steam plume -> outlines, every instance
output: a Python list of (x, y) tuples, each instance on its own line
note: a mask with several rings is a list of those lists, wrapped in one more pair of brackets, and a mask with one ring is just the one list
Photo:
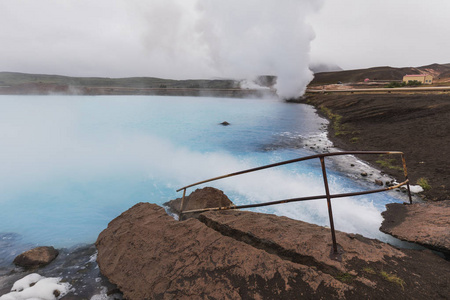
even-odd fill
[(44, 0), (37, 1), (29, 0), (2, 0), (0, 6), (0, 35), (2, 42), (0, 49), (0, 64), (2, 71), (96, 77), (122, 77), (145, 76), (180, 79), (225, 77), (250, 81), (261, 75), (273, 75), (278, 77), (276, 88), (280, 97), (294, 97), (301, 94), (312, 77), (308, 68), (310, 44), (313, 34), (310, 26), (306, 24), (306, 18), (320, 7), (323, 0), (229, 0), (225, 1), (203, 0), (117, 0), (112, 2), (108, 0), (87, 1), (71, 0), (62, 1)]
[(274, 75), (278, 77), (276, 88), (279, 96), (283, 98), (297, 97), (303, 93), (306, 86), (312, 78), (312, 74), (308, 67), (310, 43), (314, 36), (311, 27), (305, 23), (305, 18), (319, 8), (321, 1), (309, 0), (289, 0), (277, 1), (269, 0), (223, 1), (199, 0), (195, 2), (173, 1), (169, 6), (166, 1), (153, 1), (151, 7), (147, 8), (143, 5), (138, 8), (144, 11), (148, 29), (144, 32), (144, 40), (152, 60), (157, 57), (169, 66), (176, 62), (184, 66), (181, 75), (193, 77), (206, 76), (226, 77), (236, 79), (253, 79), (260, 75)]

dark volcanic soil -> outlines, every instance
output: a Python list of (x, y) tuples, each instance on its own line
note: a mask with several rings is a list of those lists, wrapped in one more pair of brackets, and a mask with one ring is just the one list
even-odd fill
[[(403, 151), (405, 155), (410, 180), (414, 185), (419, 178), (426, 178), (432, 188), (422, 194), (426, 200), (439, 200), (450, 199), (449, 189), (450, 169), (449, 149), (450, 145), (450, 94), (430, 94), (308, 94), (304, 101), (315, 106), (319, 112), (331, 119), (329, 138), (334, 142), (337, 147), (347, 150), (358, 150)], [(400, 157), (396, 156), (388, 157), (381, 157), (374, 155), (360, 156), (364, 160), (400, 180), (404, 178), (403, 171), (399, 168), (389, 168), (386, 164), (401, 167)], [(380, 161), (386, 162), (384, 167)]]

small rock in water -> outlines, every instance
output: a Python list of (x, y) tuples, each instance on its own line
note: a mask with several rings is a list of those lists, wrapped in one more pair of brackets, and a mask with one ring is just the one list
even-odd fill
[(383, 186), (383, 182), (380, 180), (375, 180), (375, 184), (380, 185), (378, 186)]
[(55, 248), (43, 246), (44, 247), (38, 247), (27, 251), (19, 255), (14, 259), (13, 263), (18, 266), (26, 268), (36, 268), (44, 266), (48, 264), (54, 260), (58, 256), (59, 252)]
[(361, 176), (365, 177), (369, 175), (365, 172), (363, 172), (362, 171)]
[(352, 167), (356, 166), (354, 164), (350, 164), (351, 168)]
[(227, 126), (231, 125), (229, 122), (225, 121), (221, 123), (220, 124), (220, 125)]

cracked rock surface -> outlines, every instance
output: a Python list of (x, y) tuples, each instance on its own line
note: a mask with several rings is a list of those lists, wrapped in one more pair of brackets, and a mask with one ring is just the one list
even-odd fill
[(384, 220), (380, 228), (381, 231), (403, 240), (420, 244), (431, 249), (443, 252), (450, 256), (450, 200), (444, 201), (420, 203), (415, 203), (410, 205), (406, 205), (398, 203), (393, 203), (386, 205), (387, 210), (382, 213)]
[(113, 220), (99, 236), (96, 244), (98, 251), (97, 261), (102, 273), (121, 290), (127, 299), (304, 299), (406, 299), (444, 299), (450, 294), (449, 279), (450, 263), (428, 251), (400, 250), (381, 242), (360, 236), (337, 232), (337, 240), (343, 252), (340, 261), (330, 259), (331, 240), (329, 229), (284, 217), (241, 211), (205, 212), (196, 219), (177, 221), (168, 215), (163, 208), (153, 204), (140, 202)]

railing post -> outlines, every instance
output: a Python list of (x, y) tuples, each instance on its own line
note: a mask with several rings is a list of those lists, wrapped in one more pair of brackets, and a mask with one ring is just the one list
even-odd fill
[(332, 213), (331, 200), (328, 183), (325, 165), (324, 158), (325, 157), (321, 156), (320, 159), (322, 170), (323, 177), (325, 188), (327, 200), (328, 209), (330, 225), (332, 238), (333, 245), (332, 252), (332, 257), (337, 258), (338, 252), (335, 233), (333, 217)]
[(177, 220), (181, 221), (181, 217), (183, 212), (184, 204), (185, 196), (186, 192), (186, 188), (184, 189), (183, 190), (183, 194), (180, 205), (179, 213), (178, 217), (180, 218)]
[(409, 199), (410, 204), (412, 204), (412, 199), (411, 195), (410, 186), (409, 182), (407, 169), (406, 165), (406, 161), (403, 153), (401, 154), (403, 167), (405, 178), (407, 182), (407, 187)]

